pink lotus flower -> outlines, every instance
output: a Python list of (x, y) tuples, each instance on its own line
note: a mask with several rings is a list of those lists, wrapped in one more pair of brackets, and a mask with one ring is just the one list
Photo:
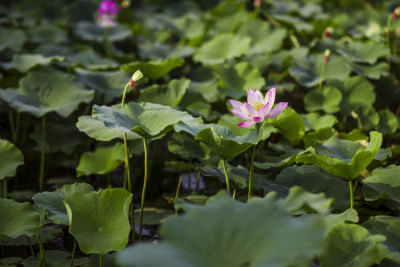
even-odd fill
[(287, 106), (289, 102), (280, 102), (272, 109), (275, 101), (276, 87), (272, 87), (266, 94), (264, 99), (260, 91), (256, 90), (252, 91), (253, 90), (248, 89), (247, 94), (247, 102), (243, 103), (230, 99), (229, 101), (234, 108), (230, 110), (234, 115), (244, 120), (246, 120), (238, 124), (239, 127), (246, 128), (250, 127), (256, 124), (261, 122), (265, 119), (276, 118)]
[(116, 24), (115, 18), (116, 14), (120, 11), (121, 7), (117, 7), (117, 3), (115, 1), (107, 0), (103, 0), (98, 8), (98, 23), (99, 25), (104, 27), (113, 26)]

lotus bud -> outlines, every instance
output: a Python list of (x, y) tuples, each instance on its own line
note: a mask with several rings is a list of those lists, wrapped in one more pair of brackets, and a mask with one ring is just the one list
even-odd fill
[(325, 62), (328, 63), (330, 60), (330, 52), (332, 52), (328, 49), (326, 49), (324, 55)]
[(135, 86), (135, 82), (139, 81), (143, 76), (143, 75), (140, 70), (137, 70), (132, 76), (132, 77), (129, 82), (129, 86), (133, 91), (136, 87)]
[(397, 17), (400, 16), (400, 7), (397, 7), (397, 9), (396, 7), (392, 13), (392, 18), (395, 20), (397, 20)]
[(333, 28), (331, 27), (329, 27), (325, 29), (324, 34), (324, 38), (329, 38), (331, 35), (333, 31)]

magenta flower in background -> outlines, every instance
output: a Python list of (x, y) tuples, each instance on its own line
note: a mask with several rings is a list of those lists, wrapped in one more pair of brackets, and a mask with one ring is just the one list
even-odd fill
[(98, 24), (103, 27), (107, 27), (116, 25), (115, 17), (120, 10), (121, 8), (116, 5), (118, 4), (114, 1), (108, 0), (103, 0), (98, 8)]
[(275, 101), (276, 87), (272, 87), (266, 94), (264, 99), (260, 91), (258, 90), (252, 90), (248, 89), (247, 94), (247, 100), (244, 104), (238, 101), (230, 99), (229, 101), (234, 108), (230, 110), (234, 115), (244, 120), (244, 121), (238, 124), (239, 127), (246, 128), (250, 127), (256, 124), (261, 122), (265, 119), (276, 118), (287, 106), (289, 102), (280, 102), (272, 109)]

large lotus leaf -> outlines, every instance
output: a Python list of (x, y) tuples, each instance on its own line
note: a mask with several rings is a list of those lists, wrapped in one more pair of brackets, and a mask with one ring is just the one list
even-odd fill
[(198, 15), (194, 13), (187, 13), (182, 16), (178, 17), (173, 20), (174, 25), (177, 27), (184, 37), (190, 40), (193, 39), (200, 37), (204, 35), (205, 25), (204, 21), (202, 20), (201, 16)]
[(280, 173), (276, 178), (276, 183), (284, 185), (289, 188), (297, 185), (312, 193), (325, 193), (327, 197), (335, 199), (335, 201), (332, 205), (333, 207), (342, 209), (344, 210), (348, 205), (350, 197), (347, 183), (339, 179), (335, 176), (327, 172), (316, 166), (310, 165), (304, 165), (299, 167), (295, 166), (289, 167), (280, 172)]
[(330, 86), (326, 86), (321, 90), (316, 89), (312, 90), (305, 95), (304, 100), (304, 106), (308, 112), (312, 112), (322, 110), (328, 113), (334, 113), (340, 110), (340, 105), (342, 98), (342, 94), (340, 90), (334, 87)]
[(366, 228), (371, 234), (378, 235), (382, 235), (386, 237), (386, 241), (382, 243), (387, 246), (392, 253), (392, 259), (397, 261), (398, 265), (400, 262), (400, 219), (396, 217), (384, 216), (376, 216), (369, 219), (361, 225)]
[(385, 62), (381, 62), (371, 66), (362, 64), (350, 63), (350, 65), (355, 72), (360, 76), (366, 77), (370, 79), (373, 79), (378, 80), (383, 76), (388, 76), (389, 74), (389, 68), (387, 63)]
[(108, 40), (114, 42), (123, 40), (129, 38), (132, 34), (129, 29), (122, 25), (116, 25), (113, 27), (108, 27), (107, 29), (98, 25), (94, 23), (85, 21), (80, 21), (77, 25), (75, 32), (80, 37), (85, 40), (91, 41), (104, 42), (105, 35), (105, 31), (108, 31)]
[(318, 142), (323, 142), (334, 136), (336, 132), (333, 128), (329, 127), (328, 128), (324, 128), (313, 131), (310, 132), (305, 135), (304, 139), (305, 147), (315, 146), (317, 143)]
[(140, 102), (147, 102), (159, 104), (167, 106), (178, 106), (186, 92), (190, 84), (190, 80), (186, 79), (172, 79), (169, 83), (167, 87), (158, 85), (154, 85), (144, 89), (141, 92), (139, 99)]
[(1, 68), (8, 70), (14, 69), (20, 72), (24, 73), (28, 72), (31, 69), (37, 66), (46, 66), (56, 61), (63, 61), (65, 57), (58, 56), (46, 57), (39, 54), (18, 54), (13, 56), (12, 61), (8, 63), (3, 63), (1, 64)]
[(194, 118), (186, 112), (183, 112), (175, 108), (151, 103), (138, 103), (130, 102), (123, 107), (120, 105), (115, 105), (110, 107), (106, 106), (100, 106), (94, 105), (92, 116), (97, 119), (104, 122), (105, 126), (108, 128), (117, 130), (121, 132), (128, 132), (132, 131), (145, 138), (152, 138), (160, 136), (166, 133), (172, 129), (172, 126), (180, 121), (192, 120)]
[(399, 180), (400, 170), (400, 166), (391, 166), (387, 168), (380, 168), (374, 169), (371, 175), (362, 181), (363, 185), (363, 194), (366, 200), (370, 200), (371, 201), (379, 199), (389, 199), (394, 200), (400, 202), (400, 184)]
[(362, 77), (358, 76), (354, 76), (348, 78), (343, 82), (334, 81), (329, 83), (336, 87), (342, 91), (343, 96), (341, 104), (341, 112), (346, 115), (350, 115), (351, 111), (360, 106), (362, 110), (371, 105), (374, 104), (376, 98), (373, 85), (366, 79)]
[(108, 188), (103, 191), (95, 192), (84, 194), (77, 192), (68, 195), (64, 201), (68, 214), (70, 222), (69, 232), (75, 237), (78, 242), (81, 251), (87, 254), (92, 253), (98, 253), (102, 254), (123, 249), (128, 243), (130, 228), (128, 212), (132, 196), (128, 191), (119, 188), (111, 189)]
[(359, 219), (358, 212), (354, 209), (348, 209), (343, 212), (338, 214), (328, 213), (330, 214), (322, 214), (321, 217), (322, 217), (327, 228), (327, 233), (336, 226), (341, 224), (352, 223), (358, 223)]
[[(120, 130), (106, 127), (103, 121), (96, 119), (91, 116), (87, 115), (88, 116), (80, 116), (76, 125), (79, 131), (86, 133), (90, 137), (95, 139), (99, 141), (108, 141), (112, 140), (116, 138), (123, 139), (125, 135)], [(133, 132), (127, 132), (127, 140), (141, 139), (141, 136)]]
[(354, 62), (367, 63), (372, 64), (376, 63), (377, 60), (382, 57), (388, 57), (390, 53), (390, 50), (384, 42), (369, 41), (367, 42), (361, 41), (357, 41), (351, 40), (353, 41), (343, 41), (338, 45), (337, 50), (341, 55), (350, 60)]
[(207, 65), (217, 64), (221, 64), (226, 60), (241, 56), (243, 54), (248, 50), (251, 42), (251, 38), (229, 33), (223, 33), (216, 36), (212, 39), (205, 43), (195, 52), (193, 60)]
[(379, 111), (379, 121), (378, 130), (384, 134), (392, 134), (396, 132), (398, 128), (399, 124), (398, 117), (389, 110), (388, 109), (384, 109)]
[(214, 110), (212, 105), (208, 103), (201, 99), (191, 103), (187, 106), (185, 108), (189, 113), (195, 116), (200, 116), (206, 120), (207, 121), (213, 121), (220, 117), (221, 114), (216, 110), (215, 109)]
[(341, 224), (330, 230), (325, 239), (325, 243), (323, 252), (318, 257), (321, 267), (334, 267), (338, 266), (359, 267), (368, 267), (379, 263), (383, 258), (388, 257), (390, 253), (386, 247), (382, 243), (387, 239), (383, 236), (370, 234), (364, 227), (354, 224)]
[(52, 24), (42, 24), (36, 26), (29, 29), (29, 42), (40, 43), (38, 44), (48, 43), (55, 44), (68, 42), (67, 32), (64, 30)]
[(253, 19), (246, 22), (239, 27), (237, 34), (250, 37), (252, 41), (251, 42), (249, 50), (245, 53), (250, 55), (255, 54), (263, 54), (272, 52), (280, 48), (287, 34), (286, 28), (280, 27), (282, 28), (271, 29), (270, 24), (265, 21), (258, 19)]
[(221, 87), (220, 92), (232, 98), (237, 99), (247, 95), (247, 88), (262, 88), (265, 84), (265, 80), (262, 76), (257, 68), (255, 68), (248, 63), (243, 61), (238, 63), (233, 66), (227, 65), (217, 66), (214, 70), (217, 76), (221, 81), (220, 83)]
[(291, 214), (298, 215), (304, 213), (319, 213), (326, 214), (329, 212), (332, 202), (335, 200), (331, 198), (326, 198), (324, 193), (310, 193), (305, 190), (299, 186), (294, 186), (290, 188), (289, 194), (286, 199), (281, 201), (281, 204), (286, 211)]
[(204, 81), (191, 81), (188, 91), (191, 92), (200, 94), (203, 98), (207, 100), (208, 103), (213, 103), (219, 100), (222, 100), (223, 96), (220, 93), (218, 89), (219, 80), (215, 78), (214, 78)]
[(95, 90), (95, 103), (103, 103), (107, 104), (114, 100), (114, 99), (122, 97), (123, 92), (126, 85), (131, 76), (122, 71), (93, 71), (76, 68), (75, 71), (78, 77), (78, 80), (83, 83), (87, 88)]
[[(43, 244), (44, 243), (45, 243), (53, 241), (64, 234), (61, 226), (59, 225), (45, 225), (45, 226), (38, 228), (38, 235)], [(3, 245), (8, 246), (29, 246), (29, 241), (32, 245), (36, 245), (40, 243), (37, 236), (33, 236), (28, 238), (24, 235), (23, 235), (15, 239), (8, 238), (3, 240), (2, 241)]]
[(311, 24), (305, 21), (301, 18), (293, 16), (285, 15), (281, 14), (283, 15), (274, 15), (274, 19), (289, 25), (294, 28), (297, 32), (304, 32), (309, 33), (313, 31), (314, 26)]
[(168, 143), (168, 148), (169, 152), (176, 154), (185, 159), (194, 158), (201, 159), (206, 157), (207, 151), (205, 151), (204, 146), (202, 146), (196, 141), (192, 138), (186, 135), (184, 135), (175, 133), (169, 138)]
[(342, 140), (334, 136), (327, 140), (323, 145), (318, 143), (316, 145), (316, 151), (318, 154), (314, 153), (299, 155), (296, 159), (296, 163), (314, 164), (328, 172), (347, 180), (353, 180), (370, 164), (378, 152), (382, 143), (382, 134), (377, 132), (370, 132), (370, 141), (367, 147), (365, 147), (359, 143), (347, 140)]
[(175, 58), (161, 59), (156, 59), (146, 62), (140, 62), (138, 61), (126, 64), (122, 66), (122, 69), (127, 72), (132, 73), (137, 72), (135, 71), (140, 70), (143, 74), (146, 77), (153, 80), (156, 80), (168, 74), (172, 70), (178, 67), (180, 67), (184, 64), (184, 60), (176, 57)]
[(290, 141), (295, 141), (300, 139), (304, 136), (305, 130), (305, 125), (300, 115), (293, 109), (287, 106), (284, 111), (276, 118), (270, 120), (270, 122), (284, 137)]
[[(242, 128), (238, 126), (239, 123), (243, 121), (243, 120), (231, 114), (225, 114), (221, 116), (220, 117), (217, 124), (220, 125), (224, 126), (228, 128), (232, 131), (233, 134), (238, 136), (245, 135), (251, 130), (248, 128)], [(272, 133), (278, 132), (278, 128), (277, 130), (272, 124), (268, 123), (262, 123), (260, 128), (261, 140), (266, 140), (271, 134)]]
[(68, 117), (78, 106), (80, 102), (88, 103), (93, 99), (94, 91), (89, 91), (81, 88), (80, 84), (76, 83), (75, 79), (71, 75), (49, 69), (41, 69), (29, 72), (28, 75), (20, 80), (20, 87), (17, 89), (4, 90), (0, 89), (0, 97), (19, 112), (28, 112), (37, 117), (41, 117), (47, 113), (54, 111), (63, 117)]
[(107, 58), (105, 58), (101, 56), (92, 50), (84, 50), (86, 51), (82, 51), (69, 54), (66, 58), (66, 62), (72, 67), (82, 67), (93, 70), (101, 70), (116, 69), (119, 67), (119, 63), (114, 60)]
[[(75, 151), (76, 147), (81, 144), (80, 134), (74, 126), (64, 121), (60, 123), (50, 123), (46, 122), (46, 153), (49, 153), (61, 151), (67, 155), (71, 155)], [(40, 124), (34, 126), (34, 130), (29, 136), (35, 141), (37, 145), (35, 149), (36, 151), (41, 152), (43, 139), (42, 134), (42, 128)]]
[(276, 151), (281, 155), (275, 156), (277, 154), (271, 155), (267, 155), (263, 154), (258, 157), (255, 159), (254, 164), (257, 168), (263, 169), (267, 169), (276, 167), (285, 168), (285, 167), (290, 165), (295, 162), (295, 158), (296, 158), (298, 154), (306, 152), (304, 150), (300, 149), (293, 149), (292, 147), (284, 145), (279, 145), (271, 144), (271, 148)]
[(79, 164), (76, 169), (77, 173), (77, 177), (86, 176), (93, 174), (97, 174), (102, 175), (107, 174), (114, 170), (118, 166), (125, 161), (125, 151), (123, 143), (117, 143), (113, 146), (109, 147), (101, 147), (97, 148), (94, 152), (86, 152), (82, 154)]
[(188, 211), (186, 215), (172, 218), (163, 223), (160, 230), (163, 240), (161, 244), (139, 244), (126, 249), (118, 254), (118, 259), (123, 266), (156, 266), (175, 267), (179, 266), (192, 267), (208, 266), (212, 267), (219, 266), (252, 266), (256, 267), (267, 266), (309, 266), (314, 256), (321, 248), (324, 232), (321, 222), (307, 220), (290, 216), (276, 203), (276, 194), (272, 194), (263, 199), (253, 198), (247, 204), (236, 201), (228, 197), (219, 196), (212, 199), (204, 206), (199, 206)]
[(13, 200), (9, 199), (0, 198), (0, 240), (8, 237), (11, 238), (16, 238), (22, 235), (32, 236), (37, 234), (37, 229), (39, 225), (40, 221), (40, 217), (38, 212), (34, 210), (34, 209), (30, 203), (19, 203)]
[(2, 51), (7, 48), (11, 49), (13, 51), (19, 51), (22, 47), (23, 45), (26, 40), (26, 35), (25, 35), (24, 31), (18, 29), (0, 28), (0, 51)]
[(337, 121), (336, 117), (332, 115), (319, 115), (318, 113), (314, 112), (313, 113), (309, 113), (305, 115), (301, 115), (305, 125), (305, 129), (306, 131), (311, 130), (317, 130), (325, 128), (332, 127)]
[[(321, 53), (317, 55), (311, 55), (305, 58), (297, 58), (294, 63), (294, 65), (289, 68), (289, 72), (294, 79), (303, 86), (310, 87), (316, 86), (320, 81), (320, 77), (322, 66), (322, 64), (325, 64), (324, 57)], [(326, 65), (323, 78), (323, 81), (330, 80), (337, 80), (344, 81), (349, 75), (351, 71), (351, 68), (348, 64), (343, 58), (336, 56), (332, 55), (330, 61)]]
[[(143, 213), (144, 211), (143, 220), (143, 224), (148, 225), (157, 225), (159, 224), (169, 216), (174, 216), (175, 214), (173, 210), (169, 209), (146, 208), (145, 209), (144, 207)], [(140, 209), (136, 209), (134, 213), (135, 219), (135, 223), (138, 224), (140, 220), (140, 216), (141, 212)]]
[(16, 173), (17, 167), (23, 164), (24, 162), (24, 157), (20, 150), (15, 146), (11, 143), (9, 141), (0, 139), (0, 159), (1, 157), (0, 166), (0, 180), (2, 180), (6, 177), (11, 177), (15, 175)]

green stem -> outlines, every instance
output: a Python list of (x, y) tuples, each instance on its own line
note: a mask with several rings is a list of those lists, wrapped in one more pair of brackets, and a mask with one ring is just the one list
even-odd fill
[(71, 265), (69, 266), (73, 267), (74, 265), (73, 266), (75, 252), (76, 250), (76, 240), (74, 236), (74, 238), (73, 249), (71, 257)]
[(325, 70), (326, 62), (325, 58), (323, 58), (323, 62), (322, 64), (320, 76), (320, 80), (318, 88), (318, 90), (320, 90), (321, 92), (322, 88), (322, 87), (324, 75)]
[(254, 174), (254, 165), (253, 167), (255, 152), (256, 148), (256, 144), (255, 146), (254, 144), (253, 149), (251, 161), (249, 180), (249, 184), (248, 199), (249, 200), (252, 195), (253, 186)]
[(123, 108), (124, 106), (125, 100), (127, 92), (129, 87), (129, 83), (128, 82), (124, 89), (122, 100), (121, 104), (122, 106)]
[(236, 189), (235, 187), (233, 193), (232, 198), (235, 199), (236, 195)]
[(131, 183), (130, 174), (129, 157), (129, 149), (127, 141), (127, 135), (125, 131), (124, 133), (124, 138), (125, 156), (125, 163), (126, 177), (128, 186), (128, 190), (131, 194), (132, 192)]
[(37, 237), (38, 239), (39, 247), (40, 251), (39, 254), (40, 252), (40, 257), (39, 266), (42, 267), (42, 266), (45, 267), (45, 260), (44, 253), (44, 249), (43, 245), (39, 236)]
[(229, 194), (230, 196), (230, 183), (228, 174), (226, 165), (226, 161), (224, 159), (222, 160), (223, 166), (223, 167), (225, 175), (226, 181), (227, 191)]
[(201, 173), (199, 169), (197, 175), (196, 179), (196, 181), (195, 192), (197, 193), (199, 187), (200, 181), (200, 177)]
[(388, 65), (389, 72), (390, 72), (391, 66), (391, 61), (390, 59), (391, 55), (390, 48), (391, 50), (390, 43), (390, 27), (392, 18), (392, 14), (391, 13), (388, 17), (386, 31), (386, 40), (387, 46), (389, 49), (389, 56), (387, 61)]
[(1, 187), (0, 193), (0, 197), (3, 198), (7, 198), (7, 178), (3, 178), (2, 182), (1, 180), (0, 189)]
[(13, 143), (16, 144), (18, 138), (20, 125), (20, 113), (17, 112), (16, 117), (16, 123), (15, 130), (13, 138)]
[[(175, 200), (178, 199), (179, 195), (180, 185), (181, 187), (182, 179), (183, 175), (181, 175), (179, 179), (179, 180), (176, 192), (175, 199)], [(177, 210), (175, 207), (175, 215), (177, 215)]]
[(102, 254), (99, 254), (99, 266), (102, 267)]
[(143, 138), (144, 154), (144, 180), (142, 193), (141, 204), (140, 216), (139, 235), (139, 241), (141, 241), (142, 234), (143, 216), (145, 194), (146, 190), (148, 175), (148, 158), (147, 143), (145, 138)]
[(42, 192), (43, 190), (44, 171), (45, 159), (46, 138), (46, 123), (45, 116), (43, 116), (42, 121), (42, 140), (41, 159), (40, 169), (39, 186), (39, 191)]
[(354, 203), (354, 197), (353, 193), (354, 194), (353, 190), (353, 186), (352, 181), (349, 181), (349, 185), (350, 197), (350, 209), (353, 209)]

